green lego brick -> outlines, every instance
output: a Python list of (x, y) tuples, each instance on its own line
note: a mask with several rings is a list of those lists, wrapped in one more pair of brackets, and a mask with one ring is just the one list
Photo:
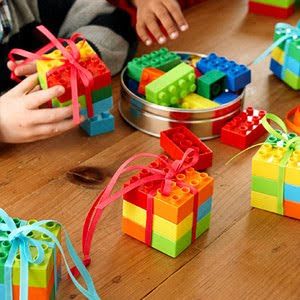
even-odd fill
[(252, 2), (268, 5), (274, 6), (282, 8), (287, 8), (291, 6), (291, 5), (295, 3), (295, 0), (252, 0)]
[(299, 90), (300, 88), (300, 77), (295, 74), (291, 71), (287, 69), (285, 69), (284, 72), (283, 77), (284, 75), (283, 79), (285, 83), (295, 90)]
[(289, 56), (300, 62), (300, 40), (298, 39), (296, 40), (291, 41), (289, 47), (288, 46), (288, 51), (287, 56)]
[(175, 243), (161, 236), (154, 233), (152, 235), (152, 247), (170, 256), (175, 258), (176, 257), (188, 247), (191, 243), (192, 232), (190, 230)]
[[(277, 25), (275, 28), (274, 35), (274, 39), (273, 37), (274, 42), (281, 38), (282, 37), (286, 35), (286, 30)], [(285, 42), (284, 42), (280, 44), (279, 43), (279, 48), (284, 51), (285, 51)]]
[(252, 176), (252, 191), (265, 194), (272, 196), (276, 196), (278, 195), (278, 191), (279, 185), (278, 187), (278, 182), (274, 180), (261, 177), (257, 176)]
[(196, 77), (195, 78), (194, 68), (184, 63), (182, 63), (157, 79), (152, 82), (146, 86), (146, 99), (151, 102), (164, 106), (170, 106), (178, 104), (180, 99), (195, 91), (196, 87), (195, 81)]
[(225, 89), (225, 84), (226, 74), (218, 70), (212, 70), (197, 79), (197, 94), (212, 100), (221, 94)]
[(144, 68), (153, 67), (161, 70), (166, 72), (170, 70), (176, 66), (181, 63), (180, 56), (172, 52), (165, 48), (161, 48), (161, 49), (142, 56), (138, 58), (134, 58), (131, 62), (128, 63), (128, 76), (136, 81), (140, 81), (141, 76)]
[(197, 238), (203, 234), (204, 232), (208, 230), (210, 225), (211, 213), (209, 213), (197, 222), (196, 233), (196, 238)]

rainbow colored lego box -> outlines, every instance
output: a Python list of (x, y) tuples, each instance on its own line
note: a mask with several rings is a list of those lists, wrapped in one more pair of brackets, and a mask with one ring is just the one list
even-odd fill
[[(122, 226), (123, 232), (136, 239), (172, 257), (176, 257), (209, 228), (210, 222), (214, 179), (207, 174), (198, 172), (193, 168), (189, 168), (181, 173), (176, 175), (176, 178), (172, 180), (170, 193), (165, 195), (161, 189), (161, 184), (153, 182), (141, 186), (123, 195), (123, 211)], [(133, 176), (124, 186), (124, 188), (141, 179), (149, 175), (146, 169), (141, 171), (138, 175)], [(163, 169), (165, 165), (158, 159), (149, 165), (150, 168)], [(161, 156), (165, 161), (169, 160), (166, 156)]]
[[(44, 254), (43, 262), (38, 263), (29, 263), (28, 268), (28, 299), (31, 300), (55, 300), (58, 286), (61, 276), (61, 255), (55, 244), (47, 235), (39, 233), (35, 231), (32, 231), (27, 234), (34, 246), (34, 241), (38, 241), (41, 242)], [(9, 241), (2, 241), (0, 244), (0, 291), (1, 299), (11, 299), (15, 300), (20, 299), (20, 284), (22, 269), (22, 254), (18, 253), (9, 264), (10, 252), (12, 245)], [(54, 235), (59, 242), (61, 239), (61, 226), (49, 220), (43, 227)], [(19, 219), (13, 219), (17, 228), (28, 225), (32, 225), (38, 221), (35, 220), (24, 221)], [(31, 256), (36, 258), (37, 254), (37, 248), (29, 246)], [(11, 282), (11, 290), (7, 292), (6, 281), (8, 275)], [(0, 231), (0, 238), (7, 237), (10, 232)], [(8, 295), (11, 294), (12, 298)]]
[[(300, 219), (300, 148), (299, 143), (293, 148), (287, 147), (287, 142), (272, 135), (271, 134), (264, 144), (263, 144), (255, 155), (252, 160), (252, 181), (251, 202), (251, 206), (293, 218)], [(296, 139), (297, 135), (293, 133), (286, 134), (288, 140)], [(282, 134), (279, 130), (278, 133)]]

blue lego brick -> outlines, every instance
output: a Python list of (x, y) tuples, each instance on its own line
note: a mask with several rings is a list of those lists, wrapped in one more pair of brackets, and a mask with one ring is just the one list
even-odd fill
[(114, 130), (114, 117), (109, 112), (105, 112), (92, 118), (86, 120), (80, 125), (83, 130), (90, 136), (94, 136), (110, 132)]
[(271, 58), (270, 69), (274, 74), (274, 75), (280, 79), (282, 79), (282, 65), (277, 62), (276, 60), (272, 59)]
[(180, 57), (182, 61), (186, 61), (190, 59), (191, 57), (191, 55), (186, 53), (178, 53), (178, 54)]
[(230, 61), (226, 58), (217, 56), (215, 53), (211, 53), (208, 57), (203, 58), (197, 63), (197, 67), (201, 73), (205, 73), (212, 70), (219, 70), (227, 75), (226, 81), (226, 85), (229, 90), (234, 92), (239, 90), (243, 88), (251, 82), (251, 71), (244, 65), (238, 64), (234, 61)]
[(211, 212), (212, 204), (212, 199), (211, 197), (207, 200), (203, 203), (203, 204), (198, 207), (197, 219), (197, 223), (199, 221)]
[(299, 203), (300, 203), (300, 187), (298, 186), (291, 185), (287, 184), (285, 184), (284, 191), (284, 199)]
[[(113, 98), (111, 97), (104, 99), (93, 104), (94, 112), (95, 115), (101, 114), (101, 113), (109, 111), (113, 106)], [(84, 108), (80, 110), (82, 116), (83, 115), (86, 119), (87, 117), (87, 110), (88, 109)]]
[(286, 68), (290, 70), (292, 72), (297, 76), (299, 77), (300, 75), (300, 62), (296, 60), (292, 57), (291, 58), (290, 56), (286, 58), (286, 62), (285, 64)]
[(221, 105), (227, 104), (228, 103), (236, 99), (238, 96), (237, 94), (230, 92), (225, 92), (221, 94), (214, 99), (214, 101)]
[(133, 79), (129, 78), (127, 80), (127, 86), (129, 90), (133, 93), (137, 95), (138, 93), (139, 82)]

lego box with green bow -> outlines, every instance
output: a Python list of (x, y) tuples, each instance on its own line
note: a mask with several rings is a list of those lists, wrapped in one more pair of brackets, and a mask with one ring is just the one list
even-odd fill
[[(288, 133), (284, 122), (279, 118), (272, 114), (267, 114), (263, 122), (264, 126), (269, 131), (270, 135), (266, 141), (261, 146), (255, 155), (252, 160), (252, 179), (251, 206), (290, 217), (300, 219), (300, 137), (293, 133)], [(273, 129), (267, 119), (272, 120), (280, 126), (280, 130)]]

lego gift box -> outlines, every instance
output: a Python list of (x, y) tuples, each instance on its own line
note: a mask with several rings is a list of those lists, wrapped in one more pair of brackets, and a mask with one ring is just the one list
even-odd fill
[[(75, 34), (69, 39), (58, 39), (51, 34), (43, 25), (36, 28), (49, 39), (50, 43), (35, 53), (30, 53), (21, 49), (13, 49), (8, 56), (10, 60), (15, 61), (16, 56), (27, 58), (22, 64), (26, 64), (35, 60), (37, 67), (37, 71), (40, 85), (42, 89), (47, 89), (56, 85), (62, 85), (65, 89), (65, 93), (61, 96), (53, 99), (48, 103), (48, 107), (61, 107), (71, 105), (73, 106), (73, 119), (76, 125), (80, 123), (80, 113), (84, 116), (89, 118), (80, 126), (90, 135), (94, 135), (112, 131), (114, 127), (114, 118), (109, 112), (113, 105), (111, 75), (110, 71), (85, 39), (80, 34)], [(13, 71), (12, 78), (17, 79)]]
[[(26, 221), (15, 218), (10, 218), (4, 210), (0, 209), (0, 293), (1, 299), (10, 300), (15, 299), (28, 300), (53, 300), (57, 298), (58, 285), (61, 279), (61, 262), (64, 261), (68, 272), (70, 273), (61, 244), (61, 240), (62, 226), (57, 222), (50, 220), (41, 221), (33, 220)], [(99, 299), (91, 278), (87, 271), (79, 259), (66, 233), (65, 238), (69, 253), (72, 259), (76, 264), (84, 278), (87, 288), (85, 288), (78, 283), (75, 278), (71, 278), (78, 289), (89, 299)]]
[(271, 134), (252, 159), (252, 179), (251, 206), (294, 218), (300, 219), (300, 137), (293, 133), (288, 133), (285, 124), (277, 117), (271, 114), (267, 114), (266, 117), (274, 121), (280, 126), (282, 130), (274, 130), (265, 120), (264, 125)]

